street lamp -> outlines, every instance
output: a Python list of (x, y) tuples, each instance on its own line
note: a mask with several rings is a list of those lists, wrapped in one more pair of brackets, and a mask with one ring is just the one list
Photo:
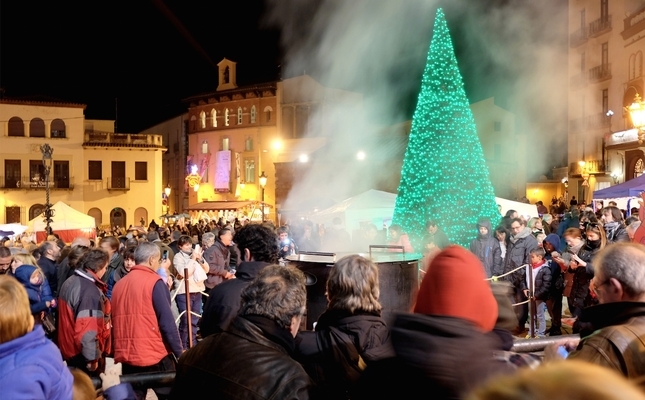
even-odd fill
[[(263, 209), (264, 209), (265, 191), (265, 185), (266, 187), (268, 177), (266, 176), (264, 171), (262, 171), (262, 173), (259, 177), (259, 181), (262, 191), (262, 195), (261, 199), (262, 201), (262, 205)], [(263, 210), (263, 215), (264, 213), (264, 211)]]
[(638, 130), (638, 138), (639, 144), (642, 144), (645, 139), (645, 102), (642, 101), (640, 96), (637, 92), (631, 105), (624, 107), (625, 111), (629, 113), (632, 120), (633, 127)]
[(169, 197), (171, 193), (171, 188), (169, 184), (165, 187), (164, 191), (166, 195), (167, 196)]
[(44, 216), (45, 216), (44, 222), (46, 222), (46, 227), (45, 229), (48, 236), (52, 234), (51, 224), (54, 213), (52, 209), (52, 204), (50, 204), (50, 173), (53, 162), (53, 148), (49, 144), (43, 144), (40, 148), (42, 154), (42, 158), (44, 170), (46, 186), (46, 200)]

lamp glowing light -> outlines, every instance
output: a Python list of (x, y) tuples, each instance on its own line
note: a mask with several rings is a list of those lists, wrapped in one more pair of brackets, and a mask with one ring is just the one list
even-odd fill
[(305, 163), (309, 161), (309, 158), (307, 154), (302, 154), (299, 156), (299, 160), (301, 163)]
[(365, 152), (361, 151), (359, 151), (356, 156), (357, 159), (363, 161), (361, 160), (365, 160), (366, 156)]

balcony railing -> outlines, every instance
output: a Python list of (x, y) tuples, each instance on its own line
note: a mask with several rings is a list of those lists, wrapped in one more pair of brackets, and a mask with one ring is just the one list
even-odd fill
[(602, 64), (593, 68), (589, 69), (589, 80), (591, 81), (598, 82), (612, 78), (611, 77), (611, 62), (606, 64)]
[[(0, 179), (0, 187), (9, 190), (46, 190), (46, 181), (37, 175), (32, 177), (28, 176), (15, 177), (1, 176)], [(58, 179), (54, 178), (49, 183), (50, 190), (74, 190), (73, 178), (60, 178)]]
[(610, 31), (612, 27), (611, 21), (613, 16), (609, 15), (608, 16), (604, 16), (594, 21), (589, 24), (589, 37), (596, 37), (600, 35)]
[(578, 132), (582, 131), (586, 129), (600, 129), (604, 128), (609, 129), (610, 127), (611, 119), (605, 113), (601, 112), (601, 113), (594, 114), (572, 120), (569, 121), (569, 130), (572, 132)]
[(570, 34), (570, 47), (574, 48), (579, 46), (587, 42), (588, 38), (587, 33), (587, 27), (583, 27)]
[(587, 128), (592, 129), (609, 128), (611, 120), (609, 116), (604, 112), (599, 113), (587, 116), (587, 125), (586, 123)]
[(84, 135), (84, 146), (102, 146), (125, 147), (163, 147), (163, 139), (162, 135), (146, 134), (129, 134), (108, 132), (90, 131), (86, 131)]
[(130, 178), (124, 177), (110, 177), (112, 178), (107, 178), (107, 185), (108, 190), (116, 190), (129, 191), (130, 189)]
[[(584, 168), (585, 172), (591, 174), (603, 174), (607, 172), (607, 165), (601, 160), (592, 160), (590, 161), (586, 161)], [(570, 163), (569, 168), (569, 176), (580, 175), (582, 174), (582, 167), (576, 162)]]

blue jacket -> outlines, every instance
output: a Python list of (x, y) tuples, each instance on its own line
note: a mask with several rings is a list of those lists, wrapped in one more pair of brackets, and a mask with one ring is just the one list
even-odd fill
[(15, 271), (15, 277), (26, 289), (30, 303), (31, 314), (39, 313), (48, 309), (46, 302), (53, 300), (52, 292), (46, 277), (43, 277), (43, 281), (40, 285), (35, 285), (30, 282), (30, 277), (37, 268), (34, 266), (25, 264), (18, 267)]
[(72, 398), (73, 377), (64, 363), (60, 352), (53, 342), (46, 338), (42, 326), (36, 325), (34, 330), (20, 337), (0, 345), (0, 385), (2, 398), (15, 400), (26, 399), (34, 400), (39, 399), (55, 400), (60, 399), (68, 400)]

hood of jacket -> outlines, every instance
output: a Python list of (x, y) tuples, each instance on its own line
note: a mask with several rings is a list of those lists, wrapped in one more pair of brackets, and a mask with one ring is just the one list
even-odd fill
[(248, 281), (254, 280), (261, 270), (271, 264), (266, 262), (260, 261), (245, 261), (240, 263), (236, 270), (235, 275), (237, 279)]
[(560, 241), (560, 237), (556, 234), (550, 234), (546, 237), (545, 241), (553, 245), (554, 249), (559, 252)]
[[(24, 286), (35, 290), (39, 289), (41, 285), (35, 285), (30, 282), (30, 278), (33, 273), (37, 268), (32, 265), (23, 264), (15, 270), (15, 278)], [(43, 280), (44, 282), (44, 275)]]
[[(479, 220), (477, 224), (478, 236), (479, 239), (486, 239), (492, 236), (492, 225), (490, 221), (490, 220), (483, 218)], [(479, 232), (479, 227), (483, 227), (487, 229), (487, 234), (483, 235), (482, 236)]]

